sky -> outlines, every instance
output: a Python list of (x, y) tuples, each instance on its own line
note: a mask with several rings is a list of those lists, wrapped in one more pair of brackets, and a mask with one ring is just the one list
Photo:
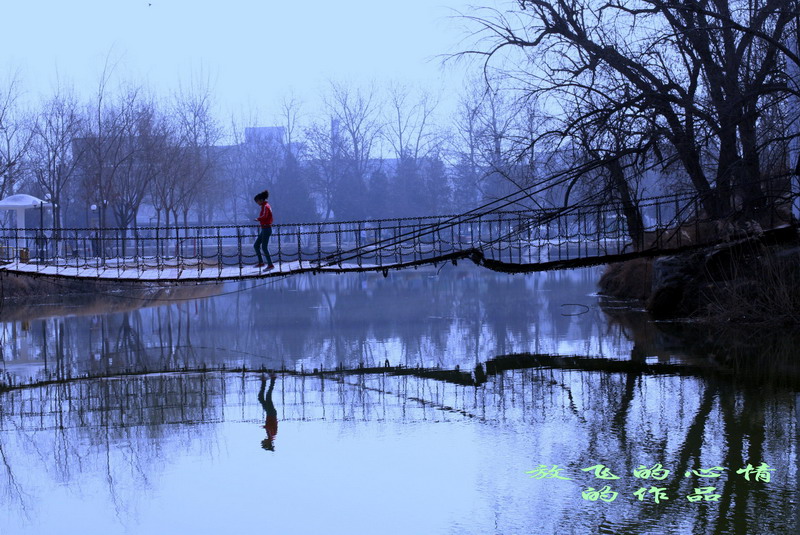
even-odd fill
[(208, 80), (222, 113), (260, 110), (265, 119), (276, 112), (281, 100), (291, 93), (313, 106), (330, 80), (358, 85), (373, 81), (379, 85), (394, 80), (435, 90), (451, 96), (463, 80), (463, 64), (442, 68), (442, 56), (464, 49), (469, 35), (456, 11), (468, 12), (472, 4), (490, 5), (493, 0), (408, 0), (389, 2), (370, 0), (308, 0), (297, 2), (279, 0), (0, 0), (1, 12), (5, 23), (0, 34), (0, 81), (6, 82), (10, 73), (17, 72), (27, 95), (49, 94), (57, 84), (72, 84), (81, 95), (93, 94), (106, 64), (113, 66), (116, 79), (147, 85), (162, 96), (193, 80)]

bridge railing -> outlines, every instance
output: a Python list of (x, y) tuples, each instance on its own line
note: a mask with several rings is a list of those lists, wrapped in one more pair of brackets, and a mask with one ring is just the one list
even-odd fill
[[(551, 223), (542, 231), (532, 227), (531, 212), (496, 212), (478, 217), (444, 216), (274, 225), (269, 247), (274, 262), (287, 263), (296, 262), (308, 265), (359, 265), (382, 266), (422, 260), (428, 257), (477, 248), (494, 251), (511, 259), (536, 260), (531, 246), (520, 241), (526, 228), (528, 237), (539, 235), (543, 240), (557, 232), (558, 225)], [(244, 267), (255, 263), (257, 258), (253, 245), (260, 229), (256, 226), (223, 225), (219, 226), (194, 226), (119, 228), (43, 228), (20, 230), (13, 228), (0, 229), (0, 262), (65, 268), (126, 269), (145, 270), (193, 267), (202, 270), (233, 266)], [(506, 243), (498, 237), (516, 237), (516, 243)]]
[[(481, 258), (509, 264), (553, 264), (585, 259), (598, 259), (642, 249), (670, 249), (719, 239), (719, 221), (704, 221), (696, 196), (678, 195), (640, 200), (641, 228), (637, 234), (630, 231), (623, 206), (609, 203), (537, 210), (501, 211), (444, 216), (274, 225), (269, 247), (273, 262), (282, 266), (275, 272), (327, 269), (386, 269), (439, 261), (449, 255), (478, 252)], [(218, 226), (193, 226), (118, 228), (0, 229), (0, 262), (21, 270), (80, 276), (103, 273), (125, 278), (138, 278), (146, 272), (164, 273), (155, 278), (181, 278), (176, 272), (188, 271), (200, 278), (228, 278), (251, 273), (247, 268), (257, 262), (253, 245), (260, 229), (256, 226), (222, 225)]]

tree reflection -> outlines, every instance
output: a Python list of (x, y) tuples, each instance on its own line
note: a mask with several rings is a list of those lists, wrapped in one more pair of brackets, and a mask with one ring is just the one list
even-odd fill
[[(48, 476), (67, 486), (85, 472), (106, 483), (107, 494), (124, 516), (134, 489), (146, 488), (167, 462), (193, 447), (208, 447), (209, 435), (234, 412), (248, 422), (263, 422), (266, 433), (261, 446), (273, 451), (278, 422), (399, 422), (433, 426), (445, 422), (476, 426), (476, 436), (514, 434), (545, 451), (555, 451), (559, 459), (536, 459), (568, 467), (571, 471), (602, 463), (623, 475), (614, 508), (588, 510), (585, 521), (613, 532), (647, 532), (678, 517), (696, 533), (743, 532), (746, 523), (784, 515), (797, 471), (797, 446), (791, 446), (796, 427), (792, 389), (798, 386), (795, 334), (722, 334), (685, 325), (654, 324), (630, 312), (610, 309), (608, 321), (592, 317), (597, 310), (578, 316), (565, 312), (564, 304), (587, 302), (594, 283), (585, 272), (527, 278), (455, 272), (441, 276), (423, 270), (389, 277), (300, 277), (211, 299), (109, 313), (5, 323), (4, 332), (11, 342), (2, 346), (7, 371), (21, 369), (12, 389), (0, 395), (0, 444), (7, 501), (22, 504), (34, 462), (47, 466)], [(660, 485), (671, 499), (658, 505), (635, 499), (633, 492), (652, 483), (632, 477), (635, 469), (659, 463), (670, 469), (672, 475)], [(728, 467), (724, 478), (715, 483), (720, 502), (690, 505), (685, 497), (703, 482), (684, 473), (716, 465)], [(735, 475), (736, 468), (762, 462), (778, 467), (785, 477), (775, 493)], [(550, 505), (549, 514), (578, 533), (574, 502)], [(495, 482), (486, 492), (504, 493), (503, 485)], [(586, 488), (595, 482), (586, 477), (577, 481)], [(196, 424), (209, 424), (198, 438)], [(18, 388), (19, 383), (38, 383), (38, 387)], [(267, 369), (281, 373), (281, 385)], [(27, 373), (38, 363), (41, 375)], [(113, 376), (107, 379), (83, 379), (87, 376)], [(791, 527), (786, 519), (777, 528)]]
[[(263, 448), (273, 451), (278, 419), (312, 425), (314, 421), (413, 422), (434, 426), (442, 422), (467, 422), (493, 434), (511, 429), (532, 444), (547, 444), (559, 436), (558, 464), (569, 467), (574, 478), (582, 468), (602, 463), (623, 477), (616, 489), (621, 495), (609, 510), (587, 509), (588, 522), (621, 532), (645, 532), (655, 524), (681, 519), (694, 525), (692, 533), (741, 533), (745, 524), (771, 518), (772, 528), (791, 525), (792, 520), (775, 521), (789, 506), (781, 497), (797, 489), (780, 486), (793, 484), (796, 449), (786, 450), (785, 437), (794, 431), (791, 395), (755, 389), (739, 389), (716, 376), (667, 374), (635, 363), (621, 365), (608, 360), (609, 371), (578, 369), (583, 361), (541, 356), (537, 360), (520, 357), (485, 362), (483, 380), (470, 383), (457, 377), (476, 375), (453, 370), (355, 368), (351, 371), (282, 373), (279, 409), (275, 402), (277, 376), (242, 371), (133, 375), (97, 380), (79, 379), (32, 388), (15, 389), (3, 394), (0, 416), (0, 453), (6, 469), (2, 476), (5, 488), (16, 492), (18, 507), (27, 491), (18, 474), (31, 472), (33, 463), (43, 465), (58, 484), (69, 485), (84, 473), (105, 481), (109, 500), (118, 506), (120, 516), (130, 515), (135, 493), (149, 486), (154, 476), (197, 444), (214, 441), (215, 427), (230, 418), (264, 422)], [(690, 504), (685, 498), (700, 482), (682, 475), (687, 471), (716, 465), (728, 467), (724, 478), (714, 483), (721, 500), (715, 506)], [(633, 478), (634, 469), (658, 462), (671, 471), (671, 477), (659, 485), (671, 499), (657, 507), (632, 497), (637, 486), (646, 487), (652, 482)], [(767, 489), (735, 475), (735, 468), (766, 461), (786, 475)], [(558, 505), (564, 526), (580, 530), (574, 516), (575, 502)], [(641, 366), (621, 373), (621, 366)], [(35, 445), (34, 456), (25, 444)], [(592, 484), (585, 478), (577, 483)]]
[[(245, 283), (220, 297), (100, 314), (92, 314), (34, 320), (34, 327), (26, 331), (14, 330), (16, 339), (25, 339), (33, 354), (27, 357), (9, 347), (6, 369), (13, 369), (7, 362), (28, 360), (35, 367), (57, 355), (59, 370), (50, 366), (39, 372), (48, 378), (129, 371), (181, 369), (191, 367), (219, 368), (244, 365), (250, 368), (294, 368), (297, 361), (305, 361), (307, 366), (328, 368), (378, 365), (388, 359), (392, 365), (418, 366), (471, 367), (495, 354), (524, 351), (554, 352), (564, 340), (591, 351), (601, 347), (599, 332), (581, 318), (564, 315), (563, 301), (590, 301), (594, 287), (590, 272), (547, 274), (527, 279), (457, 267), (439, 272), (428, 269), (395, 274), (385, 280), (381, 275), (299, 276), (261, 286)], [(60, 340), (61, 348), (54, 347), (54, 340)], [(63, 329), (60, 339), (55, 330)], [(21, 374), (16, 380), (28, 379)]]

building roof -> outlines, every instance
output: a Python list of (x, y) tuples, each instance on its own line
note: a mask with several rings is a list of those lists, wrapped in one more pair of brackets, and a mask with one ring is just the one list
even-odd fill
[(49, 206), (52, 204), (48, 202), (27, 194), (14, 194), (0, 201), (0, 209), (22, 209), (39, 208), (43, 206)]

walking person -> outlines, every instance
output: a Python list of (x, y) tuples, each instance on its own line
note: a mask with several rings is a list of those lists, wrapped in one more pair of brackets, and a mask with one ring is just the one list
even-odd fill
[(263, 191), (254, 197), (255, 202), (261, 206), (259, 216), (255, 219), (260, 223), (261, 228), (258, 236), (254, 244), (254, 247), (258, 257), (258, 262), (257, 267), (260, 268), (264, 267), (264, 259), (261, 252), (266, 256), (267, 270), (275, 268), (268, 250), (268, 243), (272, 233), (273, 215), (271, 207), (267, 201), (269, 194), (268, 190)]

